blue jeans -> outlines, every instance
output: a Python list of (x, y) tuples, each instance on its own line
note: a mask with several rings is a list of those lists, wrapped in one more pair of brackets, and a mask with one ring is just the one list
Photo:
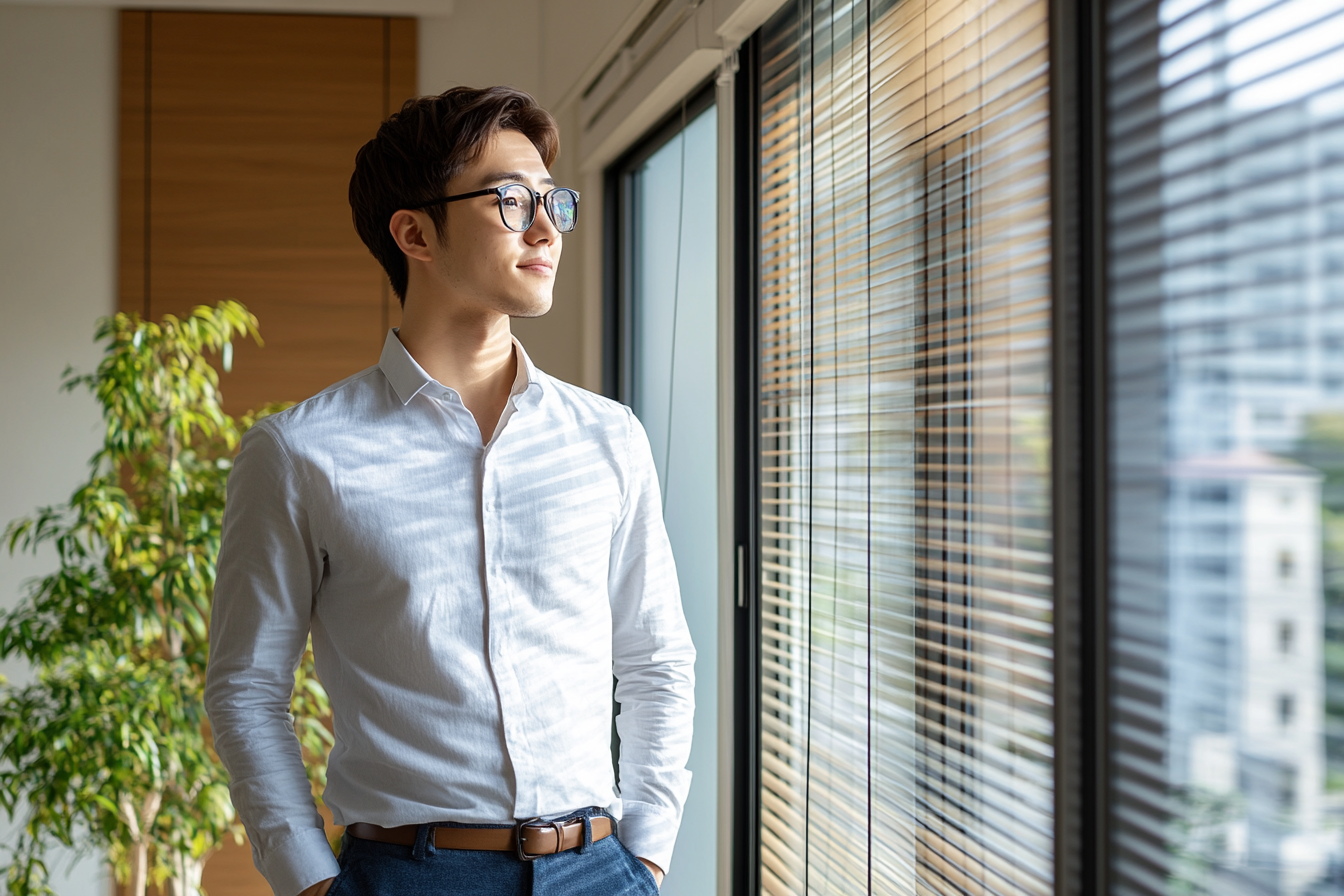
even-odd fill
[[(416, 847), (384, 843), (345, 836), (339, 859), (340, 871), (327, 896), (655, 896), (659, 891), (652, 873), (626, 849), (615, 834), (592, 843), (590, 826), (586, 826), (584, 846), (527, 862), (519, 860), (512, 852), (435, 849), (429, 825), (421, 825)], [(588, 818), (601, 813), (587, 809), (566, 818)], [(443, 823), (434, 827), (508, 827)]]

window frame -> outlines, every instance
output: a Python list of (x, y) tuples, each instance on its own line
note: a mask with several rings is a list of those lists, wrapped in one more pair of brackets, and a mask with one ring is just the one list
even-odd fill
[(635, 318), (634, 284), (636, 272), (633, 251), (635, 232), (634, 198), (630, 187), (633, 175), (648, 159), (680, 133), (684, 126), (715, 104), (715, 86), (712, 78), (699, 85), (604, 171), (604, 240), (603, 323), (602, 394), (630, 406), (633, 400), (633, 345)]
[(1109, 764), (1109, 455), (1106, 159), (1105, 0), (1050, 0), (1052, 255), (1052, 473), (1055, 537), (1055, 723), (1056, 737), (1055, 794), (1056, 892), (1060, 894), (1109, 894), (1110, 785)]
[(734, 692), (733, 857), (733, 896), (755, 896), (759, 893), (760, 833), (759, 789), (762, 668), (760, 658), (761, 513), (758, 469), (760, 433), (755, 414), (760, 405), (759, 333), (760, 235), (760, 28), (739, 49), (740, 67), (734, 82), (734, 263), (735, 349), (734, 456), (734, 539), (738, 549), (739, 596), (734, 629)]

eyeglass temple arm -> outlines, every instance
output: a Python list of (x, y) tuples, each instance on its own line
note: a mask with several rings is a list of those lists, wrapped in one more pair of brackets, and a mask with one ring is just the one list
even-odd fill
[(446, 197), (442, 197), (413, 205), (408, 205), (404, 207), (407, 210), (417, 210), (434, 204), (451, 202), (469, 198), (473, 198), (488, 195), (498, 195), (498, 188), (487, 188), (480, 190)]

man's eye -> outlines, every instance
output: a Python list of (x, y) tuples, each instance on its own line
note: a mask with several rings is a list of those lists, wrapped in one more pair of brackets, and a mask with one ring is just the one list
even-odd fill
[(512, 208), (518, 206), (518, 200), (513, 197), (504, 197), (500, 200), (504, 206)]

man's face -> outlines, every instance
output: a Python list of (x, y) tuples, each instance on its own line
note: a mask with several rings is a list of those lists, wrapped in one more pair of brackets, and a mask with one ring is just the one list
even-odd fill
[[(551, 308), (554, 278), (561, 254), (562, 238), (543, 207), (539, 207), (532, 225), (526, 232), (513, 232), (502, 223), (497, 196), (489, 195), (449, 203), (435, 264), (438, 274), (466, 303), (516, 317), (538, 317)], [(555, 186), (533, 143), (519, 131), (505, 130), (498, 132), (477, 159), (448, 183), (445, 195), (454, 195), (518, 182), (543, 195)]]

